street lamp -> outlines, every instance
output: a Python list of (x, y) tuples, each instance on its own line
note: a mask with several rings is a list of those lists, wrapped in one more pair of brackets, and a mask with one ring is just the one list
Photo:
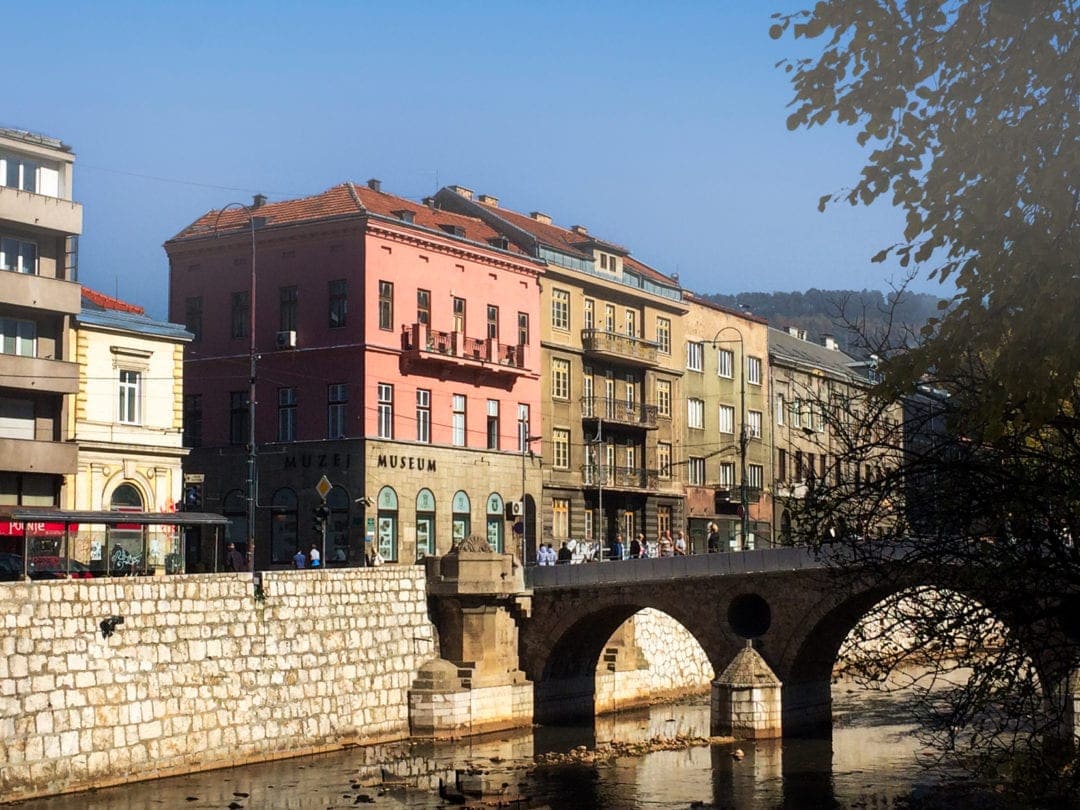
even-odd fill
[(521, 452), (521, 496), (522, 512), (521, 518), (522, 526), (522, 534), (520, 556), (522, 565), (526, 564), (528, 516), (526, 488), (526, 467), (525, 463), (526, 455), (532, 456), (531, 443), (539, 440), (543, 437), (528, 435), (528, 421), (523, 416), (519, 421), (519, 432)]
[[(745, 548), (749, 535), (749, 493), (747, 487), (747, 446), (749, 438), (747, 433), (746, 416), (746, 367), (745, 346), (742, 333), (736, 326), (728, 325), (718, 330), (711, 342), (713, 348), (717, 349), (719, 344), (737, 342), (739, 346), (740, 382), (740, 414), (738, 443), (740, 467), (741, 545)], [(720, 335), (729, 330), (733, 332), (738, 336), (732, 339), (720, 340)]]
[(225, 211), (233, 208), (241, 210), (247, 217), (250, 241), (249, 318), (249, 380), (248, 403), (248, 449), (246, 483), (247, 495), (247, 533), (248, 569), (254, 574), (255, 525), (257, 494), (257, 463), (255, 422), (257, 365), (256, 342), (256, 246), (255, 233), (257, 228), (265, 224), (266, 217), (256, 217), (253, 213), (266, 199), (261, 195), (256, 195), (251, 206), (236, 202), (228, 203), (218, 210), (213, 227), (215, 238), (219, 236), (218, 226), (222, 215)]

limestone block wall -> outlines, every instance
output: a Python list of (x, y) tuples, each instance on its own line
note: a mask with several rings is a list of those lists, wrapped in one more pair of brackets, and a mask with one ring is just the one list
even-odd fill
[[(415, 566), (385, 566), (373, 569), (265, 572), (259, 599), (248, 574), (231, 574), (2, 584), (0, 594), (0, 798), (10, 800), (334, 748), (346, 743), (368, 743), (408, 735), (408, 691), (421, 663), (437, 653), (433, 628), (427, 618), (423, 570)], [(98, 623), (113, 615), (125, 620), (105, 639)]]
[(663, 612), (652, 609), (646, 609), (633, 616), (633, 638), (646, 664), (629, 671), (608, 672), (602, 659), (597, 669), (596, 704), (598, 712), (607, 711), (611, 707), (644, 702), (653, 699), (707, 692), (714, 676), (713, 668), (701, 647), (691, 633), (678, 622)]

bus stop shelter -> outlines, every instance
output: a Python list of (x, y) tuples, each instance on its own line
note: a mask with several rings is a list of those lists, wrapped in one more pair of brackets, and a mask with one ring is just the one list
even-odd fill
[[(72, 576), (122, 576), (185, 573), (187, 529), (203, 526), (214, 533), (214, 556), (223, 546), (221, 538), (230, 521), (221, 514), (197, 512), (147, 512), (66, 510), (14, 506), (0, 509), (0, 551), (21, 557), (24, 577), (41, 578)], [(214, 559), (213, 570), (217, 570), (221, 561)]]

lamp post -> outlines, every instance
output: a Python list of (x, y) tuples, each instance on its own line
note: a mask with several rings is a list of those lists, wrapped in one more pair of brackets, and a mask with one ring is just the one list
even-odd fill
[[(739, 343), (740, 383), (740, 410), (738, 443), (740, 471), (741, 546), (745, 547), (749, 534), (749, 493), (747, 487), (747, 450), (748, 438), (746, 420), (746, 368), (745, 345), (742, 333), (736, 326), (728, 325), (717, 331), (711, 343), (714, 349), (718, 348), (719, 344), (735, 342)], [(720, 335), (729, 330), (735, 333), (736, 338), (724, 340), (720, 340)]]
[(227, 210), (235, 208), (244, 212), (247, 217), (250, 241), (249, 311), (248, 316), (249, 346), (248, 427), (248, 446), (246, 479), (247, 501), (247, 547), (249, 571), (253, 573), (255, 566), (255, 528), (257, 493), (257, 456), (255, 423), (256, 403), (257, 361), (255, 328), (256, 324), (256, 228), (265, 224), (265, 217), (256, 217), (253, 212), (266, 200), (262, 195), (256, 195), (251, 206), (236, 202), (228, 203), (218, 210), (213, 227), (215, 238), (220, 235), (218, 229), (221, 216)]
[(531, 446), (532, 442), (540, 440), (543, 436), (536, 436), (528, 435), (529, 423), (523, 416), (519, 421), (519, 433), (521, 449), (521, 495), (522, 513), (521, 517), (522, 527), (522, 534), (520, 556), (522, 564), (526, 564), (528, 517), (526, 486), (526, 467), (525, 463), (526, 455), (532, 455)]

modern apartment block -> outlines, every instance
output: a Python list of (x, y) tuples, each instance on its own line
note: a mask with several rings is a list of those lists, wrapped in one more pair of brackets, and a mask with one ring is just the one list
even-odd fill
[(686, 417), (680, 406), (680, 387), (684, 371), (682, 320), (688, 309), (678, 282), (635, 259), (628, 249), (591, 234), (585, 226), (559, 227), (543, 212), (523, 214), (500, 207), (496, 198), (453, 185), (435, 194), (438, 207), (483, 220), (513, 247), (547, 264), (542, 290), (540, 331), (543, 375), (542, 450), (544, 465), (542, 516), (544, 537), (557, 545), (564, 539), (606, 542), (618, 532), (629, 538), (641, 531), (654, 538), (659, 531), (684, 525), (685, 515), (682, 481), (671, 473)]
[(73, 319), (80, 309), (80, 287), (77, 281), (77, 240), (82, 228), (82, 206), (72, 200), (73, 153), (70, 147), (53, 138), (17, 130), (0, 129), (0, 506), (60, 506), (65, 477), (76, 472), (78, 446), (65, 440), (66, 412), (79, 386), (79, 369), (74, 361), (70, 335)]
[[(530, 457), (528, 437), (540, 430), (540, 279), (544, 264), (518, 250), (484, 221), (387, 194), (374, 179), (365, 186), (345, 183), (309, 198), (228, 206), (206, 213), (165, 244), (170, 262), (170, 316), (194, 334), (184, 362), (185, 428), (191, 453), (184, 472), (201, 477), (202, 508), (230, 517), (233, 539), (245, 545), (250, 531), (255, 539), (255, 564), (258, 569), (289, 566), (296, 551), (318, 544), (326, 563), (357, 565), (376, 549), (386, 561), (411, 563), (424, 554), (445, 554), (454, 543), (479, 534), (494, 548), (531, 556), (537, 535), (535, 504), (539, 496), (539, 460)], [(325, 503), (328, 517), (324, 534), (312, 516)], [(255, 502), (248, 501), (253, 460)], [(255, 444), (249, 445), (253, 411)]]

